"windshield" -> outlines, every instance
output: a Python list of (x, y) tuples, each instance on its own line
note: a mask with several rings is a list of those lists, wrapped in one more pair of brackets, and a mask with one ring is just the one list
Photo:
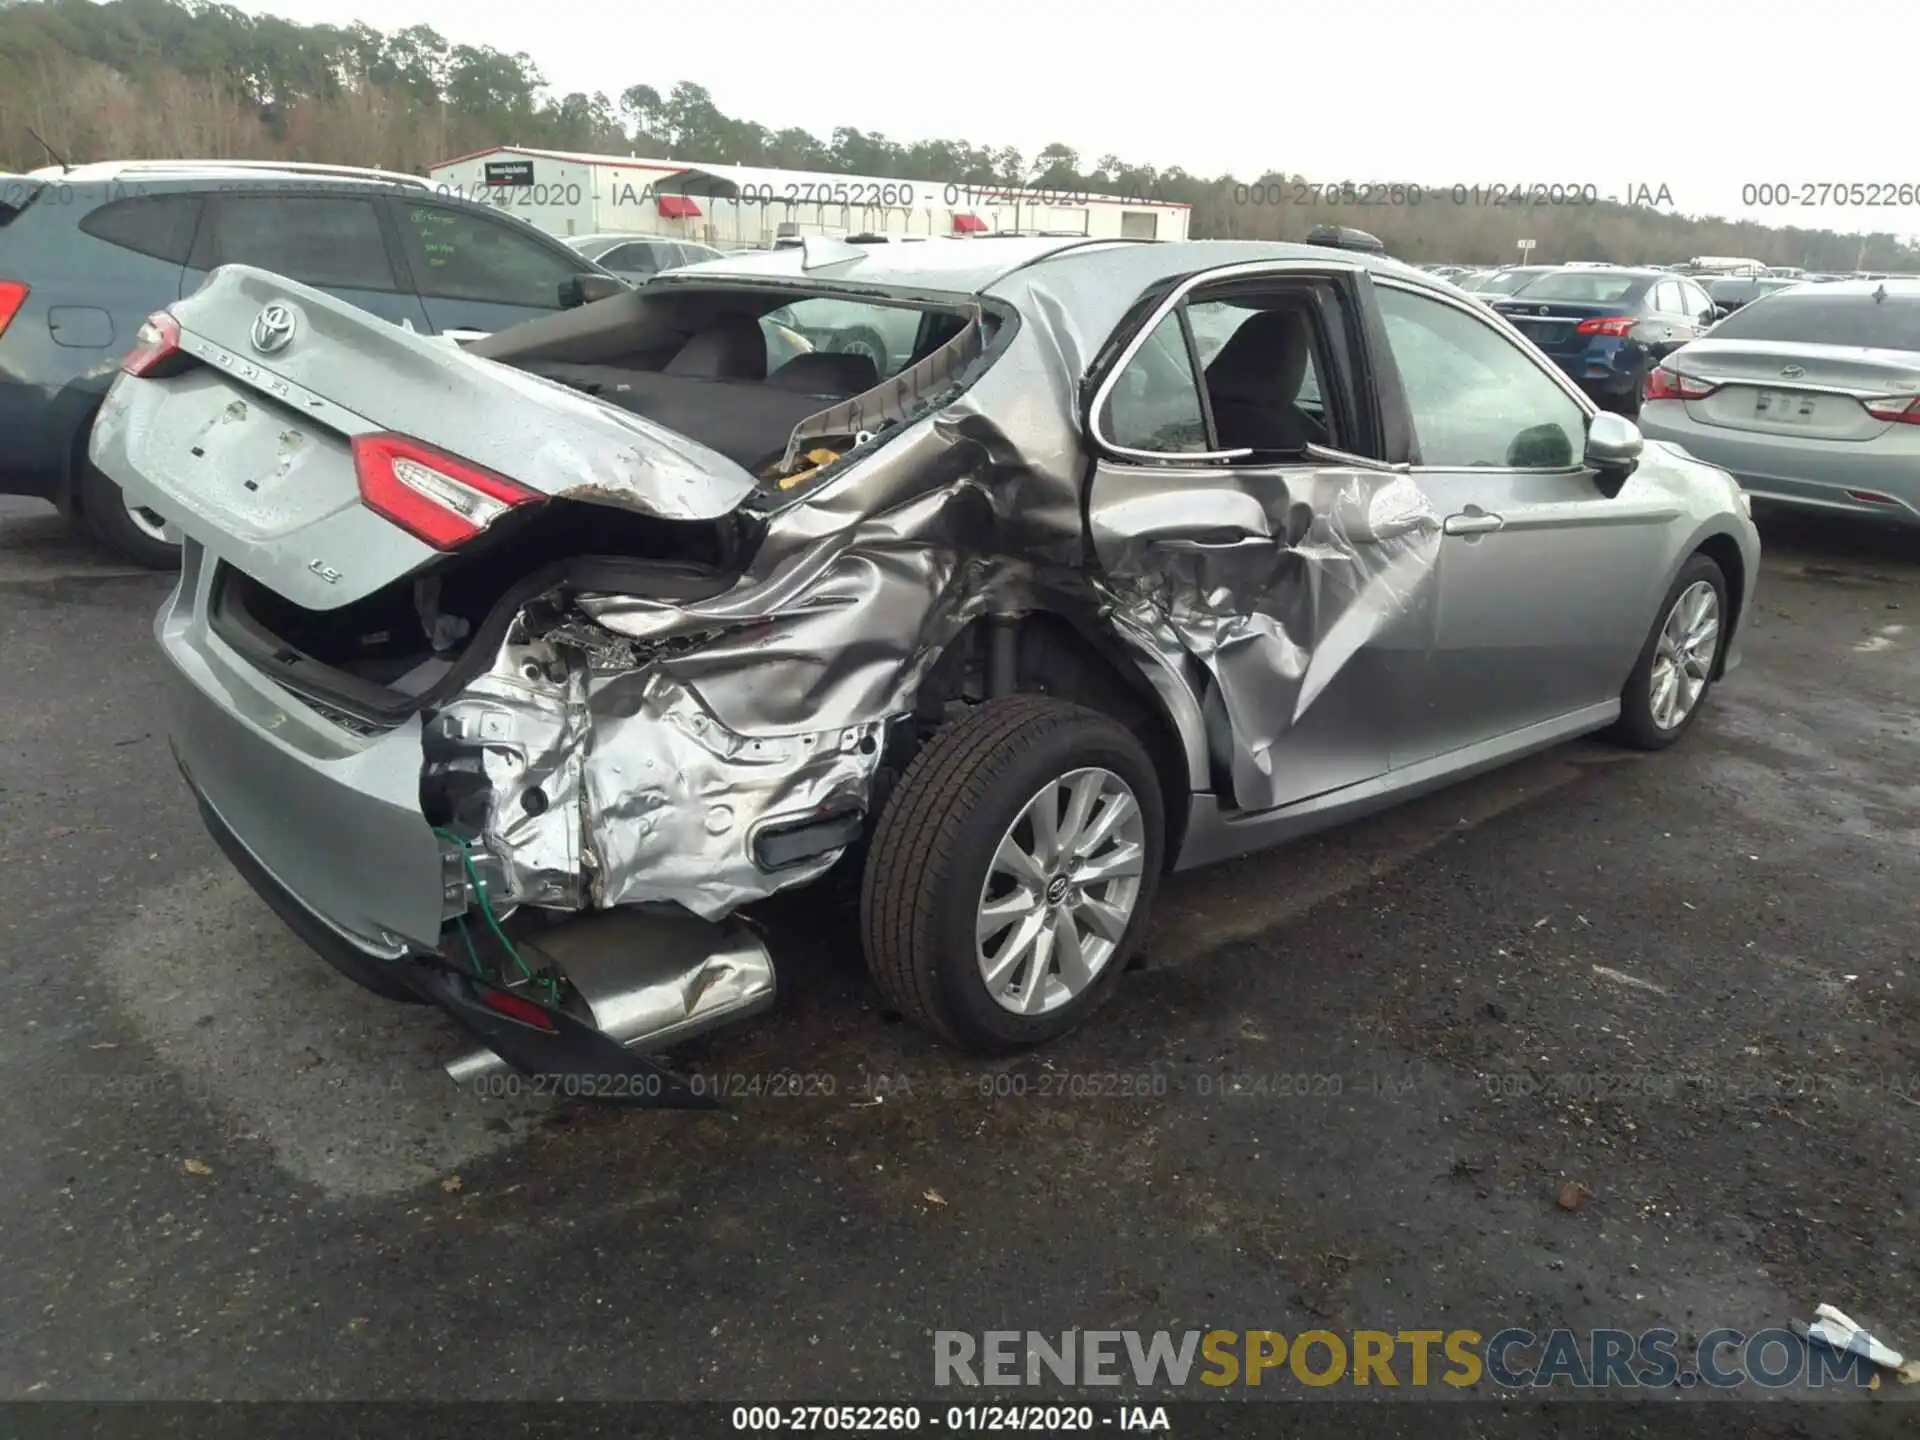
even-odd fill
[(1623, 303), (1651, 282), (1639, 275), (1626, 275), (1594, 269), (1548, 272), (1518, 291), (1528, 300), (1538, 299), (1611, 304)]
[(1714, 328), (1712, 338), (1920, 351), (1920, 294), (1891, 295), (1877, 302), (1873, 294), (1837, 295), (1821, 289), (1795, 289), (1764, 296), (1739, 310)]

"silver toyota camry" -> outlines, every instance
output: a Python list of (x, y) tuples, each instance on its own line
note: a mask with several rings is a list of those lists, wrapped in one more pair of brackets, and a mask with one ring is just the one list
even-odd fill
[[(950, 1043), (995, 1052), (1046, 1042), (1082, 1021), (1120, 981), (1162, 874), (1261, 849), (1597, 729), (1650, 750), (1679, 740), (1737, 657), (1760, 545), (1734, 479), (1596, 409), (1509, 325), (1450, 286), (1383, 257), (1286, 244), (1021, 240), (868, 248), (827, 241), (722, 261), (459, 348), (439, 346), (272, 274), (233, 265), (147, 324), (93, 432), (94, 463), (187, 536), (181, 581), (155, 624), (175, 681), (174, 752), (214, 837), (287, 923), (345, 974), (388, 997), (437, 1003), (479, 1042), (457, 1077), (508, 1065), (587, 1094), (665, 1107), (708, 1103), (660, 1057), (676, 1043), (772, 1003), (775, 967), (742, 907), (837, 872), (859, 879), (865, 956), (887, 1002)], [(810, 306), (912, 345), (792, 355), (766, 323), (806, 323)]]

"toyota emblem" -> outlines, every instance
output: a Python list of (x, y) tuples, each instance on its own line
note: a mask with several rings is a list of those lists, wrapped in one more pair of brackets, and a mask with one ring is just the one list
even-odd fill
[(296, 314), (287, 306), (277, 302), (264, 307), (252, 325), (251, 340), (254, 348), (262, 354), (273, 354), (282, 350), (293, 340), (297, 327)]
[(1782, 368), (1780, 373), (1783, 378), (1801, 378), (1805, 373), (1804, 369), (1797, 365), (1790, 364)]
[(1538, 309), (1537, 313), (1543, 316), (1550, 313), (1550, 307), (1546, 305), (1541, 305)]

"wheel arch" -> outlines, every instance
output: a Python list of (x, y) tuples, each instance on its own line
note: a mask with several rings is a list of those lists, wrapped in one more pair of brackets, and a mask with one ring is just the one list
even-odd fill
[(1746, 561), (1740, 546), (1732, 535), (1716, 531), (1700, 538), (1686, 558), (1698, 553), (1714, 561), (1726, 579), (1728, 612), (1725, 638), (1719, 648), (1714, 665), (1713, 678), (1717, 680), (1724, 674), (1726, 659), (1741, 625), (1746, 591)]
[[(1181, 678), (1146, 651), (1144, 639), (1137, 643), (1101, 633), (1092, 618), (1042, 606), (1002, 620), (982, 616), (970, 622), (947, 647), (921, 686), (919, 713), (924, 721), (933, 721), (952, 700), (975, 701), (992, 696), (989, 656), (994, 626), (1009, 622), (1017, 652), (1013, 693), (1051, 696), (1106, 713), (1132, 731), (1146, 750), (1159, 780), (1166, 824), (1164, 862), (1171, 867), (1183, 844), (1195, 787), (1194, 774), (1206, 775), (1205, 740), (1198, 702)], [(1183, 727), (1172, 709), (1191, 708), (1188, 725)], [(911, 750), (916, 751), (927, 733), (924, 725)]]

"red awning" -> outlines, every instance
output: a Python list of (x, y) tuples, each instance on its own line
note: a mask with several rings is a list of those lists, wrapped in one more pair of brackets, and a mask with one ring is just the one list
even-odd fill
[(956, 213), (953, 217), (953, 232), (966, 234), (987, 232), (989, 226), (977, 216), (971, 213)]
[(662, 217), (675, 219), (698, 218), (702, 216), (702, 211), (694, 200), (687, 196), (671, 194), (656, 195), (657, 213)]

